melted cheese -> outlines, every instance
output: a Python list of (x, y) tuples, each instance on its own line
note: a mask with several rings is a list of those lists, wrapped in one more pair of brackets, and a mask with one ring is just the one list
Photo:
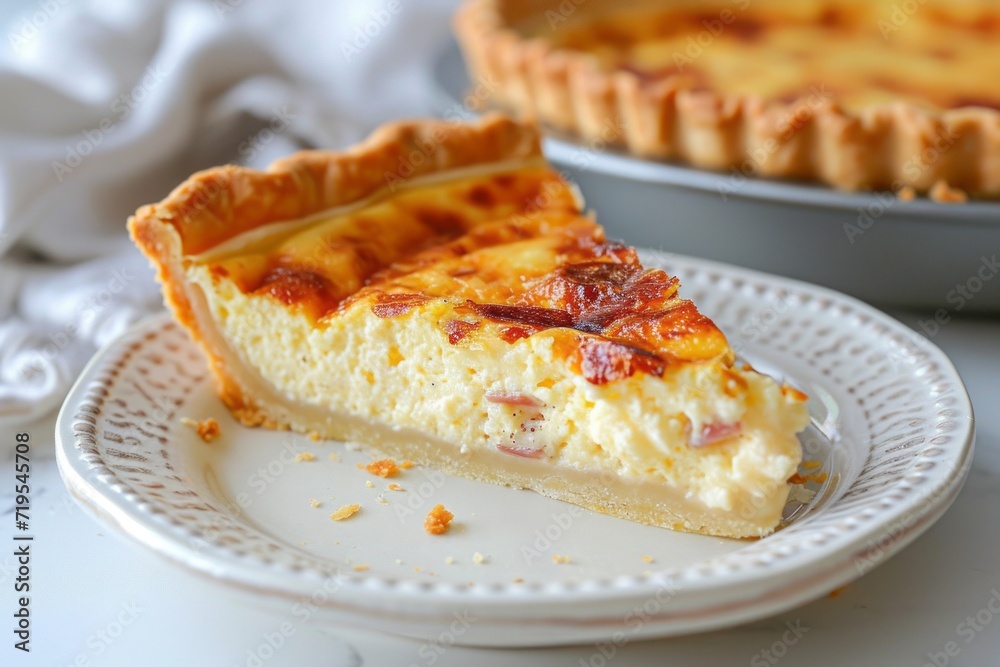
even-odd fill
[(589, 23), (578, 21), (553, 31), (546, 25), (537, 32), (561, 48), (590, 52), (605, 69), (628, 69), (651, 81), (676, 76), (683, 87), (746, 95), (785, 103), (803, 98), (831, 100), (853, 110), (876, 104), (903, 102), (939, 109), (975, 106), (1000, 107), (1000, 4), (983, 0), (900, 2), (893, 0), (808, 0), (793, 2), (770, 0), (715, 0), (695, 3), (676, 1), (650, 9), (606, 15)]
[(447, 305), (450, 316), (440, 321), (454, 344), (469, 337), (500, 336), (507, 344), (552, 329), (562, 357), (593, 383), (611, 382), (641, 372), (662, 376), (667, 366), (685, 361), (732, 360), (727, 340), (713, 323), (677, 295), (677, 281), (661, 271), (644, 271), (633, 249), (605, 240), (602, 228), (579, 212), (578, 199), (569, 185), (550, 169), (529, 167), (484, 177), (480, 175), (406, 189), (349, 211), (271, 227), (266, 234), (232, 242), (225, 248), (188, 262), (205, 269), (217, 285), (232, 284), (241, 294), (273, 301), (308, 318), (316, 328), (329, 327), (353, 308), (364, 308), (379, 317), (397, 317), (434, 299)]

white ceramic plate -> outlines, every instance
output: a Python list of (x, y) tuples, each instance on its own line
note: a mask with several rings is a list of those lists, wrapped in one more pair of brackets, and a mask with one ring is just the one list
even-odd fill
[[(782, 377), (809, 393), (814, 425), (801, 436), (807, 459), (820, 460), (829, 476), (807, 506), (789, 506), (787, 526), (759, 541), (738, 541), (678, 533), (595, 514), (527, 492), (480, 484), (414, 468), (394, 480), (406, 489), (396, 493), (355, 465), (370, 460), (367, 453), (286, 433), (240, 427), (216, 398), (199, 352), (165, 315), (146, 321), (96, 357), (68, 397), (57, 426), (58, 462), (68, 488), (98, 519), (184, 567), (250, 593), (286, 615), (368, 627), (448, 643), (519, 646), (599, 641), (621, 642), (727, 626), (782, 611), (822, 595), (863, 574), (924, 532), (954, 500), (969, 470), (974, 440), (972, 408), (959, 376), (943, 353), (911, 330), (862, 303), (821, 288), (705, 261), (645, 252), (644, 261), (680, 275), (684, 293), (725, 330), (739, 353), (760, 369)], [(451, 533), (433, 538), (422, 530), (423, 515), (438, 502), (458, 515)], [(217, 417), (224, 431), (221, 439), (206, 445), (180, 419)], [(327, 517), (336, 507), (359, 502), (363, 509), (349, 521), (333, 522)], [(295, 462), (298, 452), (314, 453), (316, 461)], [(552, 555), (568, 556), (571, 563), (553, 563)]]

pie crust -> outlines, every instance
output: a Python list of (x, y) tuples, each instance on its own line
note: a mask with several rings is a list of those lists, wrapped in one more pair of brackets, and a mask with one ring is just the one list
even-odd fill
[[(800, 95), (772, 97), (767, 93), (736, 91), (682, 74), (710, 59), (718, 32), (720, 43), (739, 26), (742, 0), (695, 3), (677, 0), (656, 4), (657, 11), (688, 12), (699, 18), (692, 33), (706, 32), (707, 38), (689, 54), (681, 47), (673, 52), (680, 69), (654, 75), (615, 63), (609, 64), (587, 49), (559, 45), (566, 32), (590, 24), (609, 32), (600, 12), (615, 11), (624, 25), (646, 15), (650, 2), (590, 3), (573, 0), (530, 2), (523, 0), (466, 0), (455, 16), (454, 27), (473, 80), (488, 85), (495, 102), (596, 145), (617, 144), (642, 157), (683, 161), (700, 168), (741, 171), (745, 175), (819, 180), (844, 190), (911, 188), (920, 193), (961, 191), (976, 198), (1000, 197), (1000, 91), (984, 68), (996, 68), (1000, 52), (980, 52), (972, 63), (960, 59), (950, 66), (957, 77), (978, 87), (979, 95), (944, 107), (914, 102), (909, 95), (880, 95), (875, 103), (853, 105), (834, 80), (829, 87), (804, 81)], [(771, 12), (774, 25), (781, 25), (781, 11), (815, 12), (818, 21), (866, 10), (864, 29), (885, 36), (886, 45), (909, 28), (911, 36), (935, 27), (933, 12), (967, 12), (953, 26), (965, 26), (990, 49), (1000, 41), (1000, 7), (977, 0), (950, 4), (946, 8), (919, 7), (914, 15), (899, 15), (898, 3), (878, 2), (867, 5), (845, 0), (783, 4), (764, 0), (747, 7), (756, 14), (754, 31)], [(886, 90), (902, 84), (887, 76)], [(843, 51), (849, 56), (851, 44), (845, 41)], [(921, 78), (918, 72), (909, 74), (911, 81)], [(808, 52), (809, 42), (795, 47)], [(810, 87), (824, 92), (808, 93)]]

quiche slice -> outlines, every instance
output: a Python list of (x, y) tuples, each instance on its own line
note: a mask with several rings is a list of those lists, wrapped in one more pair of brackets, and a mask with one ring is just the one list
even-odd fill
[(644, 269), (634, 249), (607, 239), (601, 227), (582, 211), (578, 192), (543, 161), (536, 129), (496, 115), (473, 124), (431, 121), (391, 124), (347, 152), (304, 151), (262, 172), (230, 166), (197, 173), (160, 203), (142, 208), (129, 222), (134, 240), (158, 268), (167, 303), (208, 357), (222, 399), (241, 422), (366, 443), (379, 452), (477, 480), (524, 488), (615, 516), (674, 529), (731, 537), (764, 536), (776, 528), (802, 453), (796, 435), (808, 422), (804, 395), (734, 362), (733, 352), (719, 329), (678, 293), (678, 280), (659, 269)]

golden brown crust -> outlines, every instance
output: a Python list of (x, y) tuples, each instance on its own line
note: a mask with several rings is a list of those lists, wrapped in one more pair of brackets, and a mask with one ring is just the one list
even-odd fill
[(144, 250), (142, 228), (168, 224), (176, 230), (184, 255), (195, 255), (239, 234), (266, 224), (299, 218), (361, 200), (386, 187), (391, 188), (405, 180), (474, 165), (541, 156), (539, 135), (534, 128), (492, 113), (475, 125), (436, 120), (397, 122), (380, 127), (363, 142), (345, 151), (314, 150), (301, 152), (272, 164), (266, 172), (230, 165), (199, 172), (188, 179), (161, 202), (140, 208), (129, 223), (133, 236)]
[(249, 426), (285, 427), (263, 413), (226, 367), (222, 351), (198, 322), (192, 301), (200, 296), (188, 286), (183, 267), (184, 256), (200, 253), (240, 234), (266, 224), (303, 217), (362, 199), (386, 188), (391, 189), (408, 179), (481, 164), (533, 158), (541, 155), (539, 134), (533, 126), (515, 122), (496, 113), (471, 124), (434, 120), (401, 122), (382, 126), (361, 143), (345, 151), (304, 151), (273, 164), (266, 172), (228, 165), (195, 174), (159, 203), (140, 208), (127, 224), (133, 240), (155, 266), (166, 304), (206, 354), (221, 397), (237, 419)]
[[(466, 0), (455, 16), (454, 27), (473, 79), (490, 81), (498, 103), (588, 140), (621, 144), (639, 156), (682, 160), (698, 167), (713, 169), (743, 168), (750, 159), (755, 175), (821, 180), (844, 190), (910, 188), (926, 194), (938, 180), (977, 197), (1000, 197), (1000, 110), (974, 106), (936, 111), (904, 103), (871, 106), (855, 112), (844, 109), (833, 100), (812, 103), (769, 101), (698, 87), (692, 89), (678, 76), (646, 81), (641, 74), (623, 69), (603, 71), (585, 52), (557, 48), (543, 39), (525, 39), (512, 26), (526, 18), (550, 11), (565, 13), (559, 2), (529, 3), (522, 0)], [(588, 12), (588, 6), (573, 2), (573, 12)], [(789, 118), (793, 118), (795, 130), (789, 132)]]

